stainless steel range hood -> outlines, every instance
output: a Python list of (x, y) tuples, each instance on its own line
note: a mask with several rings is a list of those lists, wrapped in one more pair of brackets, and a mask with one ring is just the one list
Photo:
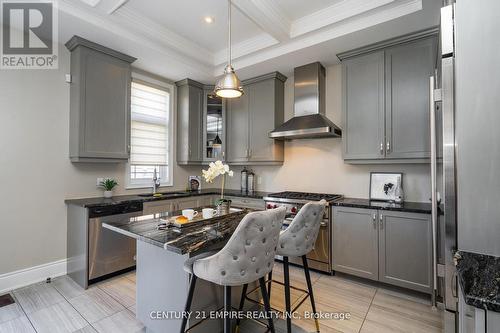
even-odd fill
[(275, 129), (269, 134), (270, 138), (284, 140), (308, 138), (335, 137), (341, 137), (342, 130), (325, 116), (325, 68), (318, 62), (298, 67), (294, 69), (294, 93), (295, 97), (294, 110), (294, 117), (289, 120)]

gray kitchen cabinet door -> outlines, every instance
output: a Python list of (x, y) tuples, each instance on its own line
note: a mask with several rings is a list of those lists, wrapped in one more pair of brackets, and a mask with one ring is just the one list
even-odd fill
[(433, 75), (435, 66), (437, 49), (437, 39), (433, 37), (389, 48), (385, 52), (386, 85), (385, 89), (386, 97), (386, 140), (385, 144), (386, 158), (393, 159), (422, 158), (430, 158), (429, 97), (429, 77)]
[(431, 216), (427, 214), (419, 214), (402, 212), (386, 211), (380, 210), (379, 215), (379, 281), (428, 293), (432, 290), (432, 237)]
[(377, 210), (342, 207), (334, 207), (333, 212), (333, 266), (334, 270), (374, 280), (378, 280), (378, 238), (377, 215)]
[(284, 83), (276, 79), (268, 79), (266, 80), (257, 82), (244, 87), (247, 89), (250, 107), (249, 118), (249, 123), (250, 127), (249, 132), (249, 160), (252, 162), (279, 162), (284, 160), (283, 142), (269, 138), (269, 133), (278, 125), (283, 123), (284, 113)]
[(245, 94), (239, 98), (229, 99), (227, 101), (228, 106), (227, 119), (227, 155), (226, 160), (230, 163), (245, 162), (248, 160), (249, 146), (249, 99), (248, 94)]
[(67, 42), (66, 47), (71, 51), (71, 70), (72, 80), (70, 88), (70, 159), (74, 162), (116, 162), (128, 160), (130, 149), (130, 109), (131, 63), (136, 59), (76, 36)]
[(202, 122), (204, 99), (203, 85), (195, 81), (188, 79), (176, 82), (177, 88), (177, 159), (177, 163), (182, 165), (189, 164), (200, 164), (203, 160), (203, 142), (203, 122)]
[(158, 214), (168, 212), (175, 210), (175, 207), (172, 200), (157, 200), (159, 201), (144, 202), (143, 207), (143, 214), (145, 215), (154, 214)]
[(384, 132), (384, 52), (381, 51), (360, 56), (343, 61), (342, 86), (343, 95), (342, 99), (343, 121), (343, 145), (344, 159), (367, 159), (376, 160), (385, 158)]

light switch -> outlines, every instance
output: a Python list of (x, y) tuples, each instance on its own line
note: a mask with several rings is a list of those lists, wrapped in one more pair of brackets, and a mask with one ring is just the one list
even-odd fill
[(65, 80), (67, 83), (71, 83), (72, 82), (72, 78), (71, 74), (66, 74), (65, 76)]

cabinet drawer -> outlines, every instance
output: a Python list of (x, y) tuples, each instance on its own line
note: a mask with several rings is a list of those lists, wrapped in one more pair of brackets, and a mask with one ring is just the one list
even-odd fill
[(233, 197), (229, 197), (229, 196), (225, 198), (232, 200), (231, 205), (232, 206), (234, 207), (245, 208), (263, 210), (265, 209), (265, 205), (264, 200), (260, 199), (251, 198)]

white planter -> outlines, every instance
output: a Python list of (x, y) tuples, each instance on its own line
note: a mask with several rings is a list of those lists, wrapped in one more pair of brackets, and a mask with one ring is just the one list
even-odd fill
[(113, 194), (113, 192), (111, 191), (104, 191), (104, 197), (107, 198), (111, 198)]

